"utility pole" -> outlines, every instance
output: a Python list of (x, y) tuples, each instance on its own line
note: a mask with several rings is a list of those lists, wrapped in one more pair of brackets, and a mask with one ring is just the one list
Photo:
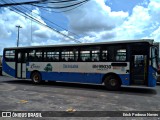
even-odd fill
[(18, 33), (17, 44), (17, 48), (19, 45), (19, 29), (22, 28), (20, 25), (15, 26), (18, 28)]

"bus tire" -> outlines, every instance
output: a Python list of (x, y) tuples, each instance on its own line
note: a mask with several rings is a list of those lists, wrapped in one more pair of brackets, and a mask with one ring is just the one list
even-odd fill
[(42, 81), (41, 76), (39, 72), (34, 72), (31, 77), (33, 83), (36, 84), (40, 84)]
[(121, 86), (120, 81), (120, 80), (117, 76), (113, 75), (109, 75), (105, 77), (104, 82), (105, 85), (108, 90), (119, 90)]

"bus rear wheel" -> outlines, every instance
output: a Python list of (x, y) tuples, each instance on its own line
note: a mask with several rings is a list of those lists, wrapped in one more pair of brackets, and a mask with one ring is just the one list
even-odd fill
[(106, 76), (104, 80), (104, 83), (107, 89), (110, 90), (119, 90), (121, 86), (120, 81), (120, 80), (117, 76), (113, 75), (108, 75), (110, 76)]
[(41, 77), (40, 73), (38, 72), (34, 72), (31, 77), (33, 83), (36, 84), (40, 84), (42, 80)]

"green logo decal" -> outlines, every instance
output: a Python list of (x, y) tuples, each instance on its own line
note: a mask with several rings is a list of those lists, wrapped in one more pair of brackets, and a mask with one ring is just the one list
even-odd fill
[(51, 64), (49, 62), (44, 69), (47, 73), (48, 72), (52, 71), (52, 67), (53, 68)]

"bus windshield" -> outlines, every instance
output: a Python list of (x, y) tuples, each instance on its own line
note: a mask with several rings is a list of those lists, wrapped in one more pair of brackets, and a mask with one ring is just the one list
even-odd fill
[(152, 47), (152, 52), (151, 56), (153, 57), (151, 57), (152, 67), (157, 70), (158, 68), (158, 51), (156, 47), (154, 47), (156, 46)]

